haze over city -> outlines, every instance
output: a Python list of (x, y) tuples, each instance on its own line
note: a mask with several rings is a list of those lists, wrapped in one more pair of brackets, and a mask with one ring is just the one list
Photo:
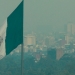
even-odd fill
[[(0, 0), (0, 75), (39, 75), (75, 75), (75, 0), (24, 0), (24, 9), (22, 9), (23, 7), (23, 0)], [(23, 36), (23, 30), (25, 34)], [(24, 25), (24, 29), (22, 26)], [(24, 16), (23, 14), (24, 11)], [(24, 20), (24, 24), (23, 23)]]
[[(40, 31), (41, 32), (58, 31), (56, 32), (60, 31), (64, 31), (64, 25), (68, 24), (70, 22), (75, 23), (75, 0), (25, 0), (24, 3), (24, 21), (25, 31), (30, 31), (28, 32), (34, 31), (38, 32), (39, 29)], [(0, 19), (1, 17), (0, 21), (0, 25), (2, 25), (5, 20), (10, 14), (18, 5), (22, 0), (16, 0), (18, 1), (12, 0), (14, 1), (6, 0), (8, 1), (2, 0), (0, 2)]]

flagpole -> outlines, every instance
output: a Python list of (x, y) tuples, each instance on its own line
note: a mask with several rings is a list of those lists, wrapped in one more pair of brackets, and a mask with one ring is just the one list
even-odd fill
[[(23, 65), (24, 59), (23, 54), (24, 56), (23, 52), (24, 54), (24, 37), (23, 38), (23, 42), (21, 46), (21, 75), (23, 75)], [(24, 26), (24, 0), (22, 0), (23, 2), (23, 26)], [(22, 34), (24, 35), (24, 33)], [(24, 31), (23, 30), (23, 32), (24, 32)], [(23, 28), (24, 28), (24, 27), (23, 27)]]

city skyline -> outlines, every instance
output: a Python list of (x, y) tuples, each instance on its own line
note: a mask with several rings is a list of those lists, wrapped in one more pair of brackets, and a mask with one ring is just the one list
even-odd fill
[[(75, 0), (0, 0), (0, 39), (0, 75), (75, 75)], [(24, 5), (24, 10), (23, 9), (23, 3)], [(24, 13), (24, 15), (23, 16), (23, 11)], [(24, 20), (24, 24), (23, 22)]]

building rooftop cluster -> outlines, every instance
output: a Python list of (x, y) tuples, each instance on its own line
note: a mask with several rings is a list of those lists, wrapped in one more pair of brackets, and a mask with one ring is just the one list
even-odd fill
[(34, 33), (34, 32), (30, 34), (25, 35), (24, 38), (24, 52), (34, 53), (32, 54), (34, 54), (36, 58), (38, 58), (39, 61), (40, 55), (42, 55), (42, 57), (46, 57), (47, 55), (48, 49), (52, 50), (51, 49), (51, 48), (55, 48), (56, 52), (56, 59), (58, 59), (58, 60), (65, 54), (74, 53), (75, 51), (75, 28), (74, 24), (68, 24), (66, 28), (66, 32), (60, 32), (56, 33), (56, 32), (51, 33), (51, 31), (48, 35), (47, 33), (46, 35), (41, 33), (39, 34)]

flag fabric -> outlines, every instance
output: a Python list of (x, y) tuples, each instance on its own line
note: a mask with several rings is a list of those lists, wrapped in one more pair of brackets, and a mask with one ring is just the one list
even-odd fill
[[(5, 54), (7, 55), (16, 48), (17, 48), (17, 46), (23, 43), (23, 0), (18, 6), (7, 18), (4, 24), (0, 29), (0, 56), (2, 54), (4, 53)], [(2, 52), (3, 52), (3, 53), (2, 53)]]
[(6, 33), (7, 21), (5, 21), (3, 25), (2, 26), (1, 28), (0, 26), (0, 59), (3, 58), (6, 54), (5, 45), (5, 41)]

